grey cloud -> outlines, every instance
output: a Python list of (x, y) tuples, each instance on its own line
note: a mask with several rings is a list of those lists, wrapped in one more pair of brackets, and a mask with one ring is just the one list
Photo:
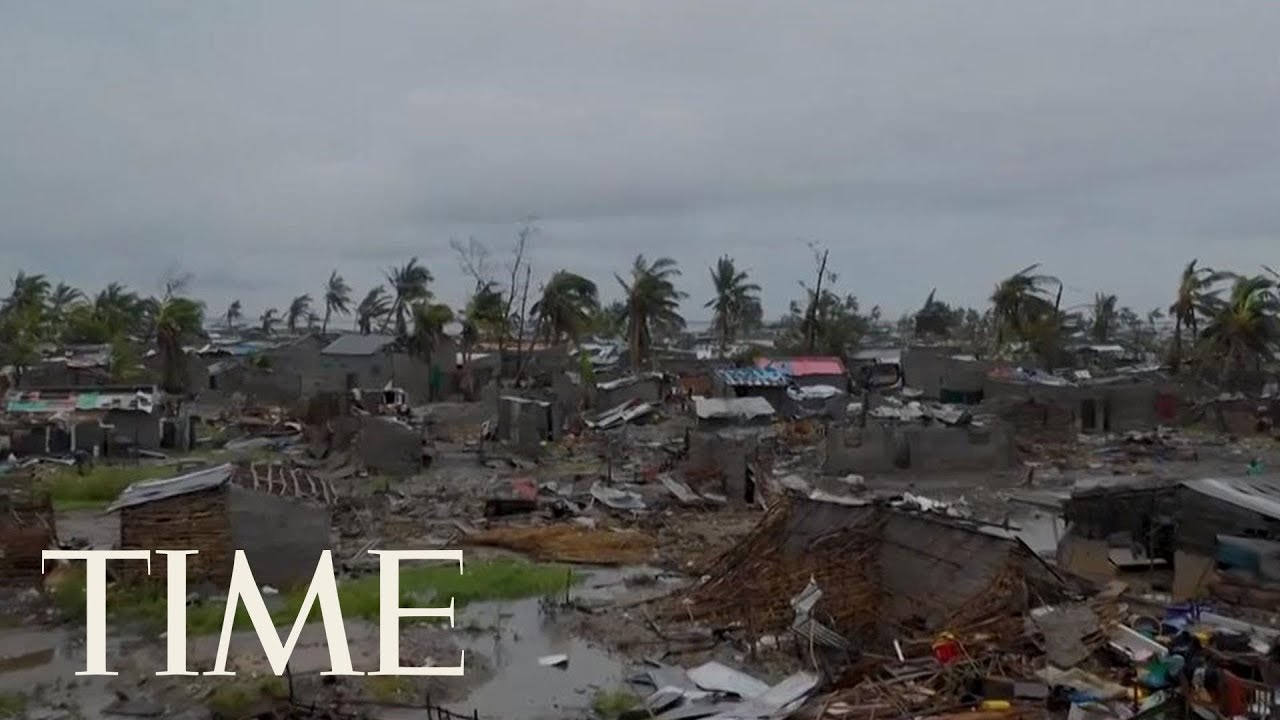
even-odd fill
[(174, 260), (197, 274), (196, 290), (218, 308), (235, 295), (252, 307), (283, 304), (291, 294), (316, 290), (335, 266), (362, 292), (387, 266), (417, 254), (434, 270), (440, 295), (456, 303), (469, 284), (458, 271), (447, 240), (472, 236), (503, 249), (525, 216), (540, 217), (534, 269), (576, 268), (616, 293), (613, 277), (637, 253), (674, 256), (684, 265), (689, 315), (702, 315), (709, 262), (728, 252), (759, 276), (770, 312), (781, 312), (811, 269), (804, 239), (831, 246), (843, 288), (894, 312), (916, 307), (930, 287), (959, 302), (982, 303), (997, 277), (1039, 260), (1080, 296), (1108, 288), (1138, 308), (1166, 304), (1176, 272), (1187, 258), (1246, 267), (1279, 262), (1273, 239), (1280, 227), (1270, 190), (1280, 178), (1280, 96), (1273, 38), (1280, 36), (1280, 6), (1263, 2), (994, 0), (968, 3), (718, 2), (341, 3), (329, 1), (77, 3), (9, 3), (0, 8), (0, 220), (0, 268), (40, 269), (93, 289), (115, 278), (148, 289)]

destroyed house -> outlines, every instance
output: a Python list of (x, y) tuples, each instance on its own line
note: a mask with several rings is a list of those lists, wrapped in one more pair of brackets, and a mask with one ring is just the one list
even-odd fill
[(776, 415), (771, 405), (761, 397), (727, 398), (712, 398), (694, 397), (694, 404), (697, 426), (688, 432), (685, 475), (690, 484), (702, 491), (722, 496), (735, 505), (756, 503), (757, 486), (771, 474), (776, 440), (769, 424)]
[[(232, 466), (226, 464), (162, 480), (135, 483), (124, 490), (107, 512), (119, 513), (120, 549), (196, 549), (199, 553), (188, 558), (188, 582), (194, 585), (205, 583), (225, 588), (230, 579), (236, 549), (244, 551), (257, 583), (283, 588), (310, 580), (322, 551), (329, 548), (329, 514), (326, 501), (332, 502), (333, 489), (299, 470)], [(121, 563), (122, 571), (145, 576), (145, 567), (138, 563)], [(165, 565), (152, 563), (151, 577), (165, 577)]]
[(1056, 405), (1072, 414), (1074, 427), (1081, 433), (1105, 433), (1149, 430), (1159, 424), (1170, 424), (1177, 421), (1176, 403), (1170, 404), (1167, 392), (1158, 378), (1143, 375), (1117, 376), (1073, 381), (1039, 372), (1030, 372), (1015, 368), (1002, 368), (989, 374), (984, 389), (984, 399), (995, 403), (1006, 402), (1010, 399), (1032, 400), (1038, 403)]
[(612, 408), (627, 402), (635, 400), (656, 405), (662, 403), (665, 398), (668, 384), (664, 375), (660, 373), (646, 373), (627, 376), (596, 384), (596, 406), (600, 408)]
[(860, 646), (891, 650), (903, 629), (929, 634), (1015, 618), (1033, 607), (1062, 597), (1066, 584), (1058, 574), (1012, 533), (998, 528), (928, 513), (904, 511), (873, 503), (848, 503), (796, 498), (774, 506), (747, 538), (715, 561), (705, 574), (710, 578), (674, 600), (667, 612), (707, 623), (737, 623), (760, 636), (785, 632), (800, 625), (794, 600), (813, 582), (823, 593), (813, 615), (830, 626), (830, 630)]
[(921, 346), (909, 348), (903, 353), (901, 363), (904, 385), (922, 391), (924, 397), (949, 402), (974, 404), (983, 400), (986, 377), (991, 365), (970, 355), (960, 354), (957, 348)]
[(762, 397), (777, 411), (782, 412), (787, 407), (788, 399), (786, 390), (791, 381), (779, 368), (724, 368), (716, 371), (713, 380), (714, 394), (721, 397)]
[(819, 385), (832, 386), (846, 393), (849, 388), (849, 378), (844, 363), (839, 357), (808, 357), (777, 358), (773, 359), (762, 358), (757, 361), (757, 367), (776, 369), (790, 379), (791, 383), (800, 386), (815, 386)]
[(559, 438), (559, 425), (553, 403), (547, 400), (507, 395), (500, 397), (496, 431), (498, 439), (518, 446), (532, 446)]
[(1172, 567), (1174, 596), (1180, 599), (1200, 597), (1207, 591), (1220, 592), (1216, 586), (1223, 575), (1249, 577), (1248, 583), (1280, 590), (1280, 481), (1273, 477), (1240, 477), (1236, 478), (1206, 478), (1176, 482), (1147, 479), (1074, 492), (1063, 508), (1069, 531), (1059, 546), (1059, 564), (1070, 571), (1091, 578), (1107, 578), (1122, 570)]
[(131, 449), (189, 448), (194, 440), (193, 417), (165, 417), (160, 401), (161, 393), (153, 386), (105, 386), (92, 388), (61, 387), (32, 390), (11, 390), (6, 397), (5, 411), (19, 428), (13, 434), (12, 447), (15, 454), (60, 454), (81, 451), (97, 456), (115, 455)]
[(0, 587), (15, 587), (27, 585), (38, 585), (43, 581), (42, 550), (57, 547), (57, 540), (54, 511), (48, 494), (24, 488), (13, 487), (0, 490)]
[(304, 391), (308, 396), (320, 391), (350, 390), (363, 387), (384, 387), (388, 385), (404, 389), (411, 403), (418, 404), (441, 398), (453, 392), (456, 381), (456, 348), (446, 339), (440, 340), (430, 363), (402, 348), (394, 335), (348, 333), (339, 336), (319, 351), (318, 369), (305, 371), (302, 380)]

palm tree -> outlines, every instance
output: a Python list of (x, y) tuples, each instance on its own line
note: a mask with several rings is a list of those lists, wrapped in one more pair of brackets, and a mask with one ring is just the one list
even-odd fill
[(325, 311), (321, 325), (321, 333), (327, 332), (327, 326), (332, 314), (337, 314), (345, 316), (350, 314), (351, 288), (335, 269), (331, 273), (325, 288), (324, 297)]
[(184, 343), (203, 334), (203, 303), (187, 298), (170, 296), (157, 302), (154, 323), (156, 340), (162, 367), (162, 387), (168, 393), (180, 393), (186, 391), (187, 377), (185, 362)]
[(614, 276), (626, 292), (627, 326), (633, 366), (639, 368), (642, 359), (648, 355), (655, 335), (665, 330), (683, 328), (684, 322), (678, 311), (679, 303), (686, 295), (675, 288), (673, 279), (681, 274), (675, 261), (666, 257), (657, 259), (651, 264), (641, 255), (637, 255), (632, 267), (629, 281), (618, 274)]
[(1179, 368), (1183, 354), (1182, 328), (1189, 328), (1193, 339), (1198, 335), (1198, 317), (1212, 314), (1219, 306), (1218, 291), (1212, 287), (1220, 282), (1231, 277), (1230, 273), (1217, 272), (1207, 268), (1197, 267), (1197, 260), (1193, 259), (1186, 266), (1181, 275), (1175, 301), (1169, 308), (1169, 314), (1175, 318), (1175, 329), (1172, 364), (1175, 371)]
[(43, 274), (28, 275), (20, 270), (12, 282), (12, 289), (10, 294), (3, 304), (3, 310), (23, 310), (33, 308), (43, 308), (50, 291), (50, 283)]
[(1204, 361), (1221, 359), (1221, 374), (1225, 379), (1233, 373), (1250, 368), (1258, 369), (1264, 361), (1272, 361), (1275, 356), (1274, 348), (1280, 341), (1280, 299), (1275, 281), (1262, 276), (1236, 277), (1227, 301), (1217, 305), (1204, 330), (1198, 353)]
[(242, 318), (242, 305), (240, 299), (235, 299), (228, 307), (224, 315), (226, 326), (229, 329), (233, 328)]
[(581, 276), (566, 270), (560, 270), (552, 275), (544, 287), (540, 299), (532, 306), (531, 311), (538, 319), (540, 331), (549, 343), (556, 344), (563, 337), (567, 337), (575, 343), (589, 324), (591, 315), (598, 306), (598, 292), (595, 283)]
[(95, 296), (93, 304), (95, 314), (106, 330), (109, 337), (130, 333), (136, 333), (145, 329), (145, 304), (136, 293), (129, 291), (127, 287), (117, 282), (111, 282)]
[(748, 274), (744, 271), (738, 271), (732, 258), (726, 255), (720, 258), (715, 266), (709, 269), (716, 295), (703, 306), (713, 309), (713, 324), (719, 336), (721, 355), (725, 354), (729, 344), (743, 327), (754, 307), (759, 307), (758, 295), (760, 288), (757, 284), (748, 282)]
[(387, 317), (390, 313), (390, 301), (384, 288), (380, 285), (371, 289), (357, 307), (356, 312), (356, 321), (359, 331), (366, 335), (371, 333), (375, 322)]
[(453, 311), (445, 304), (434, 304), (425, 301), (414, 304), (411, 309), (414, 326), (413, 334), (410, 339), (410, 345), (414, 352), (420, 355), (430, 368), (430, 399), (435, 400), (439, 389), (436, 369), (433, 362), (433, 356), (439, 339), (443, 334), (443, 327), (454, 319)]
[(412, 305), (429, 300), (431, 296), (429, 285), (433, 279), (432, 274), (413, 257), (409, 262), (402, 266), (388, 269), (384, 275), (391, 287), (394, 299), (391, 307), (390, 318), (394, 320), (397, 333), (402, 338), (407, 337), (408, 333), (407, 319)]
[(84, 299), (84, 295), (80, 290), (60, 282), (48, 297), (49, 311), (49, 318), (52, 334), (56, 336), (61, 336), (66, 327), (67, 313), (74, 304)]
[(299, 325), (299, 321), (304, 320), (310, 310), (312, 299), (309, 294), (304, 294), (294, 298), (290, 303), (286, 317), (286, 327), (290, 333), (295, 333)]
[(1090, 336), (1095, 343), (1103, 344), (1108, 342), (1115, 328), (1117, 320), (1117, 305), (1118, 299), (1116, 295), (1112, 294), (1097, 293), (1095, 297), (1090, 328)]
[(265, 334), (269, 335), (273, 333), (275, 325), (279, 322), (278, 312), (276, 308), (270, 308), (263, 312), (259, 319), (261, 331)]
[(1026, 341), (1027, 331), (1034, 326), (1039, 330), (1039, 319), (1056, 308), (1056, 302), (1050, 302), (1046, 285), (1057, 284), (1059, 299), (1061, 294), (1061, 282), (1052, 276), (1033, 274), (1040, 264), (1034, 264), (999, 282), (990, 299), (993, 305), (997, 328), (997, 345), (1003, 345), (1010, 335)]

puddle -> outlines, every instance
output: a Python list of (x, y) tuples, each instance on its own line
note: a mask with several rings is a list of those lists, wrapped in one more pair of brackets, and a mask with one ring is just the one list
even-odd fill
[[(81, 707), (83, 716), (89, 718), (102, 717), (97, 711), (115, 699), (109, 684), (112, 677), (77, 677), (74, 673), (85, 670), (86, 662), (83, 644), (78, 636), (62, 629), (11, 628), (0, 630), (0, 693), (32, 694), (42, 687), (51, 689), (59, 699)], [(107, 656), (110, 670), (117, 659), (126, 653), (123, 643), (108, 637)]]
[[(596, 690), (613, 688), (623, 683), (627, 671), (623, 662), (603, 649), (573, 635), (542, 613), (539, 600), (534, 599), (508, 603), (476, 603), (462, 613), (461, 624), (474, 623), (496, 628), (490, 631), (463, 634), (459, 642), (469, 653), (479, 653), (487, 656), (493, 676), (456, 704), (456, 710), (468, 712), (475, 708), (483, 718), (562, 718), (575, 715), (587, 716)], [(539, 666), (539, 658), (554, 654), (568, 655), (568, 665), (564, 668)]]

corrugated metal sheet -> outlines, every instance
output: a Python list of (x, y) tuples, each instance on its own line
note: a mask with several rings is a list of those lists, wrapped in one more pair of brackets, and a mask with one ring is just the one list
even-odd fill
[(841, 359), (833, 356), (815, 356), (813, 357), (799, 357), (780, 359), (772, 359), (762, 358), (756, 362), (759, 368), (775, 368), (792, 377), (802, 377), (820, 375), (845, 375), (845, 368)]
[(785, 387), (788, 383), (788, 378), (782, 371), (776, 368), (728, 368), (717, 371), (717, 375), (728, 385), (734, 387)]
[(755, 418), (775, 415), (774, 407), (763, 397), (721, 398), (694, 397), (695, 415), (702, 419), (733, 419), (750, 420)]
[(1191, 490), (1273, 519), (1280, 519), (1280, 484), (1274, 479), (1250, 478), (1221, 479), (1212, 478), (1184, 481), (1182, 485)]
[(11, 390), (6, 397), (5, 410), (17, 414), (53, 414), (63, 412), (88, 411), (104, 411), (114, 409), (152, 412), (158, 392), (154, 387), (141, 386), (122, 388)]
[(375, 334), (364, 335), (352, 333), (340, 336), (321, 351), (325, 355), (344, 355), (363, 356), (372, 355), (382, 350), (396, 341), (395, 336)]
[(107, 513), (114, 512), (126, 507), (131, 507), (222, 486), (230, 482), (233, 472), (231, 463), (167, 479), (134, 483), (125, 489), (114, 504), (107, 509)]

